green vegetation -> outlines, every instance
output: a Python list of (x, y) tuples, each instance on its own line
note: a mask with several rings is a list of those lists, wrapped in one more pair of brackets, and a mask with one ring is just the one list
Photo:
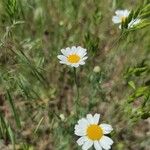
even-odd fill
[[(150, 142), (149, 132), (150, 120), (150, 39), (150, 0), (125, 0), (33, 0), (2, 0), (0, 3), (0, 150), (77, 150), (82, 148), (76, 144), (77, 137), (74, 133), (74, 126), (78, 120), (88, 114), (100, 113), (103, 119), (114, 127), (114, 132), (110, 135), (114, 142), (112, 149), (117, 150), (148, 150)], [(76, 98), (78, 98), (76, 87), (74, 80), (74, 72), (73, 68), (60, 64), (57, 56), (62, 48), (70, 47), (75, 45), (85, 47), (88, 52), (88, 58), (85, 65), (76, 69), (77, 82), (79, 89), (79, 99), (80, 103), (76, 109)], [(111, 21), (116, 9), (127, 9), (131, 10), (129, 17), (122, 24), (121, 29)], [(130, 21), (138, 17), (143, 21), (132, 29), (127, 28)], [(95, 66), (101, 67), (96, 71)]]

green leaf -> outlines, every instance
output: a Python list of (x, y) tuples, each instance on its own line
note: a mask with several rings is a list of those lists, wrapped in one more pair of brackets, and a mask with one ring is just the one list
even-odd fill
[(135, 97), (139, 97), (145, 95), (147, 92), (148, 88), (149, 87), (146, 86), (138, 88), (135, 94)]
[(141, 9), (141, 5), (140, 8), (139, 6), (135, 12), (134, 11), (133, 19), (136, 19), (140, 13)]
[[(146, 20), (142, 20), (141, 23), (137, 24), (133, 29), (141, 29), (146, 27), (150, 25), (150, 20), (148, 19), (144, 19)], [(150, 14), (149, 13), (149, 15), (150, 15)]]
[(13, 132), (10, 126), (8, 128), (8, 132), (11, 142), (13, 145), (13, 149), (15, 149), (15, 137)]
[(133, 81), (129, 81), (128, 84), (134, 89), (136, 89), (135, 84)]
[(143, 87), (139, 87), (131, 96), (129, 96), (128, 102), (130, 103), (136, 100), (137, 98), (147, 95), (148, 91), (149, 93), (150, 88), (147, 86), (141, 86)]

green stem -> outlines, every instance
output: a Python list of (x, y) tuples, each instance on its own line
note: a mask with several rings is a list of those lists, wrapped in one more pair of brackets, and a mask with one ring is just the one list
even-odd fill
[(74, 66), (73, 70), (74, 68), (74, 78), (77, 92), (77, 96), (75, 101), (76, 107), (77, 110), (77, 105), (79, 105), (79, 87), (77, 79), (76, 68)]

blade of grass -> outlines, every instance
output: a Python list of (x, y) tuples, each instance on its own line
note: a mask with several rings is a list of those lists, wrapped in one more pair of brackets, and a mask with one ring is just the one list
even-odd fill
[(8, 130), (9, 137), (13, 146), (13, 149), (15, 150), (15, 136), (10, 126), (9, 125)]
[(0, 112), (0, 138), (3, 138), (6, 142), (8, 138), (11, 142), (13, 146), (13, 149), (15, 150), (15, 136), (10, 126), (9, 124), (8, 126), (8, 124), (5, 120), (1, 114)]
[(42, 117), (39, 122), (35, 130), (34, 131), (34, 135), (36, 133), (39, 128), (39, 127), (41, 124), (44, 118), (45, 117)]
[(0, 137), (4, 137), (2, 138), (6, 139), (6, 136), (7, 126), (3, 117), (0, 112), (0, 130), (1, 134)]
[(5, 91), (7, 92), (7, 99), (10, 105), (15, 119), (17, 127), (20, 128), (21, 128), (21, 124), (20, 119), (15, 107), (12, 97), (9, 91), (10, 90)]

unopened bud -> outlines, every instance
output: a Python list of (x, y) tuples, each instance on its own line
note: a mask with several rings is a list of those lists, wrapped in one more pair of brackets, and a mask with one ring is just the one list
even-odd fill
[(95, 66), (93, 70), (95, 73), (99, 73), (101, 69), (100, 68), (99, 66)]

